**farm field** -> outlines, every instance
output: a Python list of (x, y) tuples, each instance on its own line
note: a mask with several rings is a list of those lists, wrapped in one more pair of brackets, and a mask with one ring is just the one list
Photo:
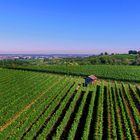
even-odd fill
[(62, 68), (59, 64), (59, 66), (48, 66), (46, 69), (50, 70), (51, 72), (51, 70), (63, 72), (67, 72), (69, 74), (74, 74), (86, 76), (91, 75), (94, 73), (96, 75), (100, 78), (106, 79), (119, 80), (121, 81), (140, 82), (140, 67), (138, 66), (132, 66), (116, 65), (90, 65), (84, 66), (86, 65), (80, 66), (62, 66)]
[(4, 140), (9, 139), (13, 140), (26, 139), (30, 140), (35, 139), (41, 140), (45, 139), (52, 140), (50, 139), (57, 140), (62, 139), (67, 140), (80, 139), (85, 140), (89, 140), (96, 139), (94, 140), (109, 139), (121, 139), (119, 140), (128, 139), (140, 139), (140, 85), (113, 82), (100, 81), (86, 87), (83, 84), (83, 79), (79, 77), (65, 76), (52, 74), (32, 72), (28, 71), (9, 70), (5, 69), (0, 69), (0, 135), (0, 139)]
[(140, 84), (140, 66), (134, 66), (116, 65), (80, 65), (76, 66), (64, 65), (58, 65), (36, 66), (32, 65), (34, 66), (18, 66), (13, 68), (18, 69), (19, 69), (35, 71), (46, 72), (62, 74), (72, 75), (83, 76), (87, 76), (93, 74), (94, 74), (98, 77), (104, 79), (116, 80), (120, 81), (135, 82), (139, 82)]

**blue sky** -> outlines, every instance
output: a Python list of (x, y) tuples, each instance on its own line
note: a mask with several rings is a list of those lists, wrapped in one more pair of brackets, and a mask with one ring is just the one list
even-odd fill
[(93, 53), (91, 54), (98, 53), (105, 51), (112, 52), (118, 52), (122, 53), (126, 52), (130, 49), (140, 49), (140, 0), (1, 0), (0, 3), (0, 53)]

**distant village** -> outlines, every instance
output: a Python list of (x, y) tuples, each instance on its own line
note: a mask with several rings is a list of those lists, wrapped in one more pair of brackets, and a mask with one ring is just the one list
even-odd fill
[(31, 54), (27, 55), (21, 54), (23, 55), (15, 54), (0, 54), (0, 60), (15, 60), (16, 59), (23, 60), (38, 59), (56, 59), (61, 58), (59, 59), (64, 58), (74, 58), (81, 57), (82, 58), (90, 56), (91, 55), (85, 54), (56, 54), (42, 55)]

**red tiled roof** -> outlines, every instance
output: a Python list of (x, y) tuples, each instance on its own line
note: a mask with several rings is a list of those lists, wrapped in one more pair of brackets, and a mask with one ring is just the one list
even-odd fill
[(93, 80), (97, 80), (97, 77), (93, 75), (89, 76), (87, 76)]

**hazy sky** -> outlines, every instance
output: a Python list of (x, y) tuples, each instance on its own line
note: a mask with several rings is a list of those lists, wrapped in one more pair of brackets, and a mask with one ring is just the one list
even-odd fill
[(93, 53), (91, 54), (99, 53), (103, 51), (114, 52), (126, 52), (130, 49), (140, 49), (140, 0), (0, 0), (0, 53), (66, 53)]

